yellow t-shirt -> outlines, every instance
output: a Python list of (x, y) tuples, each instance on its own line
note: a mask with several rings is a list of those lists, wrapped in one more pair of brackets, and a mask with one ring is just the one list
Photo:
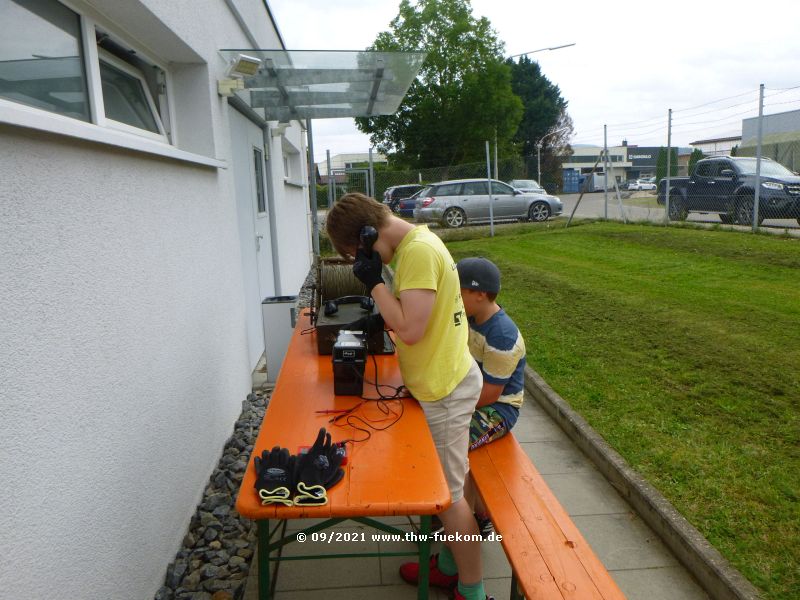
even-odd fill
[(394, 278), (394, 293), (399, 296), (400, 292), (412, 289), (427, 289), (436, 291), (434, 306), (423, 339), (410, 346), (397, 339), (399, 363), (404, 384), (419, 401), (435, 401), (449, 394), (465, 377), (472, 363), (468, 345), (468, 324), (461, 296), (459, 279), (455, 264), (449, 252), (439, 237), (429, 231), (428, 226), (419, 226), (407, 234), (396, 249), (396, 272)]

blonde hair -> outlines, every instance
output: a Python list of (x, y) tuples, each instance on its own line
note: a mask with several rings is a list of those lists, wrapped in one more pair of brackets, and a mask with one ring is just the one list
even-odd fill
[(366, 224), (379, 229), (387, 223), (391, 213), (388, 207), (372, 198), (361, 193), (347, 193), (337, 200), (328, 212), (326, 219), (326, 231), (333, 247), (341, 256), (347, 257), (350, 250), (358, 245), (361, 230)]

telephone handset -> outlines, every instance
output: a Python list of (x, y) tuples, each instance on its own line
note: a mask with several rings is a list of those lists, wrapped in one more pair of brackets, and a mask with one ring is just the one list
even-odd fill
[[(353, 295), (350, 295), (330, 300), (325, 303), (324, 312), (325, 316), (331, 316), (337, 313), (339, 305), (344, 304), (359, 304), (362, 309), (366, 311), (372, 311), (374, 307), (374, 301), (370, 296)], [(376, 229), (370, 225), (366, 225), (361, 228), (359, 235), (360, 246), (367, 254), (371, 254), (373, 246), (378, 237), (378, 233)]]
[(370, 297), (359, 295), (349, 295), (327, 301), (325, 305), (324, 312), (325, 316), (331, 316), (337, 313), (339, 306), (343, 304), (359, 304), (362, 310), (371, 312), (374, 307), (374, 300)]
[(367, 254), (371, 253), (374, 244), (378, 237), (378, 233), (376, 229), (369, 225), (362, 226), (359, 236), (360, 244)]

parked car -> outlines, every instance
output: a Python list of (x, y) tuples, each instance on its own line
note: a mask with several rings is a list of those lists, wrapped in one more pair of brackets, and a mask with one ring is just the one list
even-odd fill
[[(456, 228), (469, 223), (488, 221), (490, 217), (490, 197), (487, 179), (464, 179), (445, 181), (430, 185), (420, 192), (414, 214), (418, 222), (437, 222), (447, 227)], [(542, 193), (524, 193), (500, 181), (492, 180), (492, 215), (495, 220), (519, 220), (546, 221), (550, 216), (562, 214), (563, 208), (560, 198)]]
[[(756, 184), (756, 158), (721, 156), (698, 160), (690, 177), (670, 177), (670, 199), (668, 216), (670, 220), (685, 220), (689, 212), (717, 213), (723, 223), (752, 224)], [(762, 158), (759, 180), (759, 204), (758, 219), (759, 223), (766, 218), (792, 218), (800, 221), (800, 177), (779, 163), (768, 158)], [(657, 202), (665, 205), (666, 178), (659, 182)]]
[(404, 198), (408, 198), (423, 188), (425, 186), (418, 184), (406, 184), (404, 185), (392, 186), (386, 189), (384, 193), (383, 203), (389, 206), (393, 212), (397, 212), (399, 201)]
[(397, 207), (397, 214), (402, 217), (413, 218), (418, 199), (420, 195), (426, 188), (422, 188), (410, 197), (399, 199)]
[(648, 178), (649, 179), (638, 179), (633, 183), (628, 186), (628, 190), (636, 190), (640, 191), (645, 190), (656, 190), (656, 184), (653, 177), (652, 181)]
[(544, 188), (534, 179), (515, 179), (508, 182), (509, 185), (523, 192), (534, 193), (540, 193), (545, 194), (546, 192)]

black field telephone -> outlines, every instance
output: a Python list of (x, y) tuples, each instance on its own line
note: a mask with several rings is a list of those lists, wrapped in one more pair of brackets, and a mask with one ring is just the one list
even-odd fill
[(374, 302), (371, 297), (358, 295), (349, 295), (327, 301), (324, 308), (324, 312), (325, 316), (331, 316), (337, 313), (339, 305), (346, 304), (359, 304), (362, 309), (366, 311), (371, 311), (374, 307)]
[[(330, 316), (335, 315), (338, 311), (338, 307), (343, 304), (359, 304), (362, 309), (366, 311), (372, 311), (374, 307), (374, 302), (372, 298), (368, 296), (350, 295), (329, 300), (325, 303), (324, 312), (325, 316)], [(378, 233), (376, 229), (370, 225), (366, 225), (361, 228), (359, 236), (360, 246), (368, 255), (372, 253), (373, 246), (378, 237)]]

